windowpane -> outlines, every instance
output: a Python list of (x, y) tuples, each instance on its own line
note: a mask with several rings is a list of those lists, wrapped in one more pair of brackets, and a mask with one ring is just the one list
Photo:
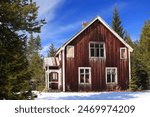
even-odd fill
[(100, 57), (104, 57), (104, 49), (101, 49), (100, 52)]
[(94, 44), (92, 43), (90, 43), (90, 47), (93, 47), (94, 49)]
[(84, 83), (84, 74), (80, 74), (80, 83)]
[(126, 48), (121, 48), (121, 54), (120, 52), (121, 56), (120, 55), (121, 59), (126, 59), (127, 57), (127, 55)]
[(112, 74), (112, 83), (115, 83), (115, 74)]
[(67, 57), (71, 57), (70, 58), (74, 57), (74, 46), (67, 46)]
[(85, 77), (85, 83), (90, 83), (89, 80), (89, 74), (86, 74)]
[(107, 74), (110, 74), (111, 73), (111, 69), (107, 69)]
[(85, 73), (88, 74), (89, 74), (89, 69), (85, 69)]
[(125, 58), (125, 49), (122, 49), (121, 52), (121, 57), (124, 58)]
[(115, 74), (116, 70), (115, 72), (115, 69), (111, 69), (112, 74)]
[(94, 56), (99, 57), (99, 48), (96, 48), (96, 55)]
[(92, 56), (90, 57), (94, 57), (94, 49), (90, 49), (91, 51), (90, 55)]
[(100, 48), (103, 48), (103, 44), (100, 44)]
[(110, 83), (111, 81), (111, 74), (107, 74), (107, 83)]
[(84, 69), (80, 69), (80, 74), (84, 74)]

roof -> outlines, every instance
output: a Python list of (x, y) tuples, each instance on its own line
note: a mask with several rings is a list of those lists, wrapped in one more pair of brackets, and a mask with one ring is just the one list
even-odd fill
[(56, 53), (56, 55), (63, 49), (72, 41), (84, 31), (96, 21), (99, 20), (108, 30), (112, 32), (112, 34), (113, 34), (126, 46), (129, 50), (131, 53), (133, 50), (133, 48), (128, 44), (124, 41), (124, 39), (119, 36), (106, 22), (99, 16), (98, 16), (94, 18), (91, 22), (86, 25), (88, 26), (86, 26), (80, 31), (69, 40), (61, 47), (60, 47)]
[(48, 58), (44, 58), (44, 67), (47, 66), (58, 66), (59, 64), (58, 58), (56, 57), (46, 57)]

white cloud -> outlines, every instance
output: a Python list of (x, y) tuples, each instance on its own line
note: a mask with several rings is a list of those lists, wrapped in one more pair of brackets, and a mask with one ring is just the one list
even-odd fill
[(39, 7), (38, 13), (39, 11), (38, 16), (39, 14), (38, 18), (40, 19), (43, 18), (41, 19), (45, 18), (47, 22), (53, 20), (55, 17), (55, 10), (65, 1), (63, 0), (35, 0), (33, 1), (37, 3), (37, 7), (38, 5)]
[(49, 49), (50, 44), (47, 44), (47, 46), (46, 44), (40, 52), (40, 54), (44, 55), (45, 56), (46, 56)]
[(65, 34), (64, 33), (72, 31), (78, 29), (80, 26), (81, 28), (82, 21), (76, 21), (76, 22), (68, 24), (57, 25), (53, 25), (53, 24), (49, 26), (51, 27), (45, 27), (44, 30), (47, 35), (44, 36), (46, 37), (51, 37), (52, 38), (57, 36), (61, 34)]

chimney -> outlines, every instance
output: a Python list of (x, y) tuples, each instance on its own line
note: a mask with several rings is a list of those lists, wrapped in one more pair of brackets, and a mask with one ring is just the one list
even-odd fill
[(85, 21), (83, 22), (82, 23), (82, 28), (85, 28), (86, 27), (88, 23)]

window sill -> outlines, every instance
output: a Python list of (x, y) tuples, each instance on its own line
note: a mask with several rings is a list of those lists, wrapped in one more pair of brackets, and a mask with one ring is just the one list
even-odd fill
[(81, 83), (78, 85), (91, 85), (91, 83)]
[(117, 85), (117, 83), (106, 83), (106, 85)]
[(120, 60), (127, 60), (127, 58), (120, 58)]
[(91, 59), (105, 59), (105, 57), (88, 57)]

